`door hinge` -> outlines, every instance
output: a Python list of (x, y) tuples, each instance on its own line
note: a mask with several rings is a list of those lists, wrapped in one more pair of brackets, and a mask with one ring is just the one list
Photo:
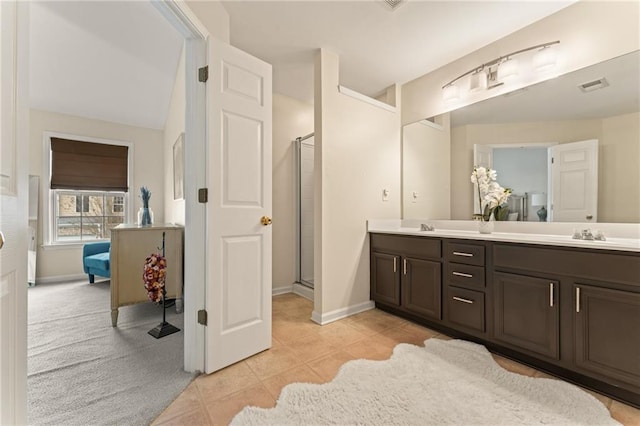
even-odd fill
[(208, 66), (205, 66), (198, 69), (198, 78), (199, 82), (207, 82), (208, 80)]
[(208, 188), (199, 188), (198, 193), (198, 199), (199, 203), (207, 203), (208, 201)]
[(551, 160), (551, 164), (554, 164), (554, 157), (552, 157)]
[(203, 309), (204, 310), (199, 310), (197, 313), (197, 320), (199, 324), (206, 326), (207, 324), (207, 311)]

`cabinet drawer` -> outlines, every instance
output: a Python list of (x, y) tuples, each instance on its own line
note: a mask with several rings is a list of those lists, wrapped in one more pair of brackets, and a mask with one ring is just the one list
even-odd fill
[(468, 265), (451, 262), (447, 264), (446, 271), (446, 281), (449, 285), (453, 285), (470, 288), (475, 288), (482, 289), (485, 285), (485, 268), (481, 266)]
[(422, 258), (441, 258), (441, 240), (427, 237), (422, 237), (404, 236), (384, 234), (370, 234), (370, 243), (372, 251), (392, 253), (399, 253), (407, 255), (411, 255)]
[(471, 244), (455, 243), (450, 242), (446, 244), (445, 249), (446, 250), (445, 255), (446, 259), (452, 262), (480, 266), (484, 266), (485, 262), (485, 249), (484, 245)]
[(485, 312), (484, 293), (476, 291), (468, 290), (450, 286), (447, 289), (448, 300), (446, 301), (447, 305), (448, 319), (451, 323), (483, 332), (485, 331)]

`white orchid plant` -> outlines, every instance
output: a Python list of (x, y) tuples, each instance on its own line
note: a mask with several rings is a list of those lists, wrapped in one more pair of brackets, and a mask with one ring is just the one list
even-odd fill
[(495, 210), (503, 207), (507, 202), (511, 194), (511, 189), (500, 186), (497, 181), (497, 172), (489, 168), (475, 166), (471, 176), (471, 182), (476, 185), (478, 193), (479, 212), (478, 219), (485, 221), (489, 221)]

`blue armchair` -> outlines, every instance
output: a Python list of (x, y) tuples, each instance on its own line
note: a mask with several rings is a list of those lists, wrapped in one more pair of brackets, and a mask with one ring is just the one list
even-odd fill
[(84, 272), (88, 274), (90, 283), (95, 283), (95, 275), (110, 278), (110, 242), (96, 242), (83, 245), (83, 264)]

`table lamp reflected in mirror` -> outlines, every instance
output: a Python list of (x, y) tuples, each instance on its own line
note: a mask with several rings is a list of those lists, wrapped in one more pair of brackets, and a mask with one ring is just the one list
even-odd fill
[(547, 200), (545, 193), (538, 193), (536, 194), (532, 194), (531, 199), (531, 203), (532, 207), (541, 206), (541, 208), (536, 212), (540, 222), (546, 222), (547, 218), (547, 212), (546, 208)]

